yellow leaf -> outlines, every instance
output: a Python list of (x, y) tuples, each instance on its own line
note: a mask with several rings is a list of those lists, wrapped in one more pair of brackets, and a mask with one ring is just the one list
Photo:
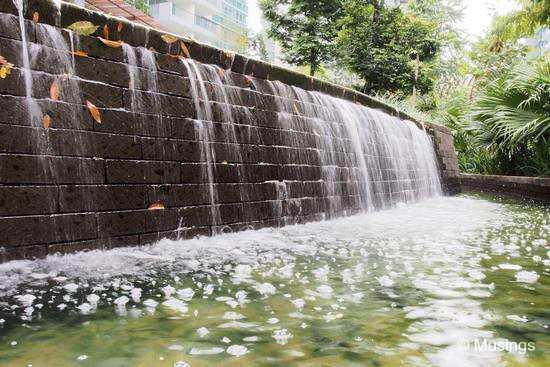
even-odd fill
[(75, 52), (70, 52), (72, 55), (82, 57), (88, 57), (88, 54), (86, 52), (80, 51), (73, 51)]
[(103, 28), (103, 38), (106, 38), (104, 39), (109, 40), (109, 29), (107, 24), (105, 24)]
[(8, 67), (4, 66), (3, 65), (0, 69), (0, 78), (5, 79), (9, 74), (10, 73), (10, 69)]
[(183, 41), (180, 41), (180, 48), (181, 50), (187, 58), (191, 58), (191, 57), (190, 53), (188, 49)]
[(156, 203), (152, 203), (148, 208), (148, 210), (154, 210), (165, 209), (165, 205), (162, 203), (158, 202)]
[(50, 88), (50, 98), (55, 101), (57, 101), (59, 98), (60, 93), (59, 90), (59, 84), (57, 80), (54, 80), (51, 85)]
[(120, 48), (122, 45), (122, 41), (112, 41), (101, 37), (97, 37), (103, 44), (109, 47), (114, 48)]
[(35, 11), (33, 14), (33, 16), (32, 20), (34, 23), (38, 23), (39, 21), (39, 13)]
[(100, 112), (99, 111), (97, 107), (89, 101), (87, 99), (86, 104), (92, 117), (96, 122), (100, 124), (101, 122)]
[(44, 128), (48, 129), (50, 127), (51, 123), (51, 118), (47, 113), (43, 118), (43, 124)]
[(164, 34), (162, 35), (161, 36), (162, 40), (167, 43), (170, 44), (174, 43), (174, 42), (178, 41), (178, 38), (172, 35), (168, 34)]
[(68, 27), (67, 28), (72, 31), (79, 34), (84, 35), (89, 35), (94, 33), (99, 27), (88, 21), (79, 21), (72, 24)]

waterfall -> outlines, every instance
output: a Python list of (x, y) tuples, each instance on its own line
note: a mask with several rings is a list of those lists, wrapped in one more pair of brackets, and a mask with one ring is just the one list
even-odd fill
[[(441, 194), (437, 161), (430, 136), (411, 121), (405, 121), (368, 107), (322, 93), (241, 74), (186, 58), (178, 58), (183, 66), (195, 112), (193, 124), (200, 153), (200, 162), (185, 163), (200, 167), (201, 182), (208, 192), (209, 222), (214, 234), (223, 231), (219, 190), (223, 184), (239, 191), (241, 204), (265, 199), (252, 198), (250, 190), (257, 183), (272, 185), (276, 195), (269, 198), (273, 214), (267, 217), (287, 223), (296, 223), (312, 213), (328, 218), (391, 207), (402, 202), (406, 203)], [(162, 158), (169, 144), (162, 144), (170, 139), (171, 116), (163, 110), (167, 92), (159, 76), (168, 77), (169, 73), (159, 69), (156, 53), (143, 47), (133, 47), (123, 42), (122, 50), (129, 81), (128, 89), (129, 101), (127, 107), (136, 119), (158, 129), (149, 140)], [(45, 47), (57, 50), (57, 63), (49, 67), (49, 73), (56, 77), (62, 87), (60, 104), (83, 105), (80, 83), (95, 81), (85, 81), (75, 76), (75, 52), (80, 37), (69, 33), (68, 39), (55, 27), (37, 23), (36, 32), (45, 45), (28, 44), (21, 0), (13, 0), (18, 10), (23, 46), (22, 55), (27, 107), (35, 127), (42, 127), (42, 112), (36, 100), (32, 98), (32, 79), (33, 59)], [(94, 150), (83, 133), (69, 132), (75, 136), (75, 156), (82, 157)], [(231, 181), (220, 183), (218, 178), (231, 171)], [(46, 135), (45, 159), (49, 152)], [(84, 178), (87, 172), (79, 172)]]

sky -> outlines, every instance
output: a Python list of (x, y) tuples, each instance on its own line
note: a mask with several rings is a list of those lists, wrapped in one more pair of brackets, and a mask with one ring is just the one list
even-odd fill
[[(501, 15), (518, 8), (517, 3), (513, 0), (462, 0), (465, 7), (465, 12), (464, 17), (459, 24), (460, 28), (465, 31), (468, 37), (472, 41), (482, 35), (484, 31), (490, 26), (492, 17), (495, 13)], [(250, 29), (256, 33), (262, 30), (262, 26), (260, 21), (261, 17), (261, 13), (258, 6), (258, 0), (248, 0), (249, 8), (248, 24)]]

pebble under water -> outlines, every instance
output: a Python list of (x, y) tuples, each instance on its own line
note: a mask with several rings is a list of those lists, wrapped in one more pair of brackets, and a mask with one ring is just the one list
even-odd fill
[(550, 207), (472, 194), (455, 197), (439, 197), (382, 211), (327, 221), (181, 241), (164, 240), (151, 246), (86, 252), (31, 261), (14, 261), (0, 265), (0, 366), (9, 366), (251, 366), (488, 366), (493, 365), (546, 366), (550, 365)]

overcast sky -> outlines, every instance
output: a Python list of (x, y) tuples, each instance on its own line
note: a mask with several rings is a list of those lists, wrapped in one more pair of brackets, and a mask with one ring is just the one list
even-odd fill
[[(512, 0), (462, 0), (466, 7), (464, 19), (461, 21), (460, 26), (467, 34), (469, 38), (473, 40), (482, 35), (484, 31), (491, 25), (492, 16), (496, 13), (501, 15), (518, 8), (516, 1)], [(255, 32), (259, 32), (262, 28), (260, 20), (260, 11), (258, 7), (258, 0), (248, 0), (249, 5), (248, 26)]]

